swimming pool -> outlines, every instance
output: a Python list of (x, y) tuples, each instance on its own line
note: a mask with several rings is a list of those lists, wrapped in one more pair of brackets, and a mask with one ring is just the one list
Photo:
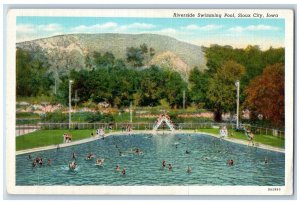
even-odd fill
[[(203, 134), (185, 134), (165, 135), (136, 134), (132, 135), (113, 135), (106, 138), (87, 143), (64, 148), (44, 151), (31, 154), (32, 158), (38, 156), (43, 157), (44, 163), (41, 167), (32, 168), (32, 163), (26, 154), (16, 156), (16, 185), (24, 186), (25, 185), (61, 185), (65, 186), (76, 185), (110, 185), (114, 186), (121, 185), (183, 185), (216, 186), (238, 185), (249, 186), (253, 185), (258, 186), (280, 186), (284, 185), (285, 165), (285, 154), (242, 145), (229, 142)], [(79, 167), (74, 171), (68, 170), (68, 164), (72, 159), (73, 151), (79, 156), (76, 161)], [(95, 158), (104, 158), (105, 160), (103, 166), (95, 166)], [(126, 175), (122, 176), (121, 171), (114, 171), (117, 165), (121, 166), (121, 170), (126, 167)], [(94, 160), (86, 160), (86, 155), (91, 152), (96, 155)], [(234, 166), (228, 166), (227, 164), (228, 159), (234, 160)], [(135, 148), (141, 149), (142, 153), (138, 154), (131, 150)], [(47, 160), (49, 157), (52, 161), (51, 166), (47, 166)], [(162, 160), (166, 161), (167, 166), (162, 169)], [(192, 170), (191, 174), (186, 172), (188, 165)], [(170, 172), (168, 168), (168, 164), (172, 164), (173, 168)], [(264, 163), (267, 158), (267, 164)]]

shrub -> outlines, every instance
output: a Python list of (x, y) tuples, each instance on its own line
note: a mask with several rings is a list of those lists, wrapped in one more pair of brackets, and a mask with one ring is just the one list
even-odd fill
[(68, 122), (68, 114), (67, 114), (60, 112), (56, 111), (58, 112), (46, 113), (46, 114), (42, 116), (42, 122), (48, 122), (59, 123)]

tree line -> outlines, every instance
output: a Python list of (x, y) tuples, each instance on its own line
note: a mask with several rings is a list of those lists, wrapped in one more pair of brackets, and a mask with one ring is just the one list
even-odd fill
[[(68, 85), (69, 79), (75, 80), (72, 86), (72, 92), (77, 91), (79, 105), (87, 101), (91, 101), (96, 103), (105, 101), (117, 108), (127, 106), (131, 103), (137, 106), (155, 106), (167, 103), (170, 108), (182, 108), (182, 92), (186, 91), (186, 105), (194, 104), (201, 108), (213, 110), (216, 121), (220, 121), (223, 113), (235, 113), (236, 101), (236, 92), (235, 81), (240, 80), (240, 99), (241, 109), (250, 109), (254, 120), (259, 114), (276, 125), (284, 125), (284, 48), (271, 48), (265, 51), (260, 50), (258, 46), (249, 46), (244, 49), (235, 49), (229, 46), (214, 45), (203, 49), (206, 55), (207, 63), (207, 68), (203, 71), (196, 67), (190, 72), (188, 82), (184, 81), (178, 73), (169, 69), (163, 69), (158, 66), (152, 66), (148, 68), (140, 68), (144, 65), (143, 60), (148, 57), (152, 57), (156, 54), (153, 48), (148, 48), (145, 43), (139, 47), (127, 48), (126, 60), (118, 59), (110, 52), (102, 53), (96, 52), (86, 56), (86, 69), (77, 71), (71, 70), (68, 74), (60, 76), (60, 83), (55, 99), (67, 105), (68, 97)], [(49, 64), (45, 63), (42, 57), (38, 58), (33, 54), (18, 48), (17, 53), (17, 96), (37, 96), (42, 94), (51, 95), (51, 90), (55, 83), (53, 73), (49, 72)]]

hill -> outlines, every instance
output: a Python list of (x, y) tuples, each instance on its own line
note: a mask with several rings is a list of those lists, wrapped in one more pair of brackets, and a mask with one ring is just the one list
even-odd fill
[(197, 66), (204, 70), (206, 61), (201, 47), (180, 41), (170, 37), (153, 34), (117, 34), (107, 33), (105, 34), (74, 34), (54, 36), (52, 37), (17, 43), (17, 47), (27, 50), (36, 55), (42, 54), (46, 57), (48, 62), (51, 66), (51, 69), (56, 70), (60, 73), (73, 69), (81, 69), (85, 68), (85, 60), (86, 56), (96, 51), (102, 53), (109, 52), (113, 53), (116, 58), (126, 59), (126, 49), (129, 47), (138, 47), (143, 43), (147, 44), (148, 48), (152, 47), (155, 51), (154, 56), (146, 58), (144, 63), (146, 67), (153, 64), (164, 65), (161, 67), (169, 68), (179, 72), (184, 79), (187, 79), (188, 74), (191, 69)]

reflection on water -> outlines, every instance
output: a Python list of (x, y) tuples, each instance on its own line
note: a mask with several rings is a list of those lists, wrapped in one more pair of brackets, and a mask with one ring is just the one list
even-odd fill
[[(198, 134), (178, 134), (174, 135), (132, 135), (112, 136), (92, 142), (65, 148), (32, 153), (32, 159), (38, 156), (43, 158), (44, 164), (39, 167), (32, 168), (32, 161), (28, 160), (27, 155), (20, 155), (16, 157), (16, 184), (19, 185), (223, 185), (244, 185), (277, 186), (284, 185), (284, 164), (285, 156), (284, 154), (236, 144), (214, 138), (210, 136)], [(72, 161), (72, 154), (74, 151), (77, 156), (77, 166), (75, 170), (69, 170), (68, 164)], [(99, 166), (95, 165), (97, 159), (104, 159), (103, 165)], [(90, 160), (85, 160), (89, 153), (95, 154), (95, 158)], [(235, 162), (233, 166), (226, 165), (229, 158)], [(48, 157), (52, 160), (51, 166), (46, 165)], [(162, 160), (165, 160), (166, 166), (162, 167)], [(124, 176), (121, 172), (124, 168), (126, 171)], [(115, 171), (118, 164), (120, 170)], [(187, 172), (188, 166), (192, 172)], [(171, 163), (172, 169), (168, 170)]]

